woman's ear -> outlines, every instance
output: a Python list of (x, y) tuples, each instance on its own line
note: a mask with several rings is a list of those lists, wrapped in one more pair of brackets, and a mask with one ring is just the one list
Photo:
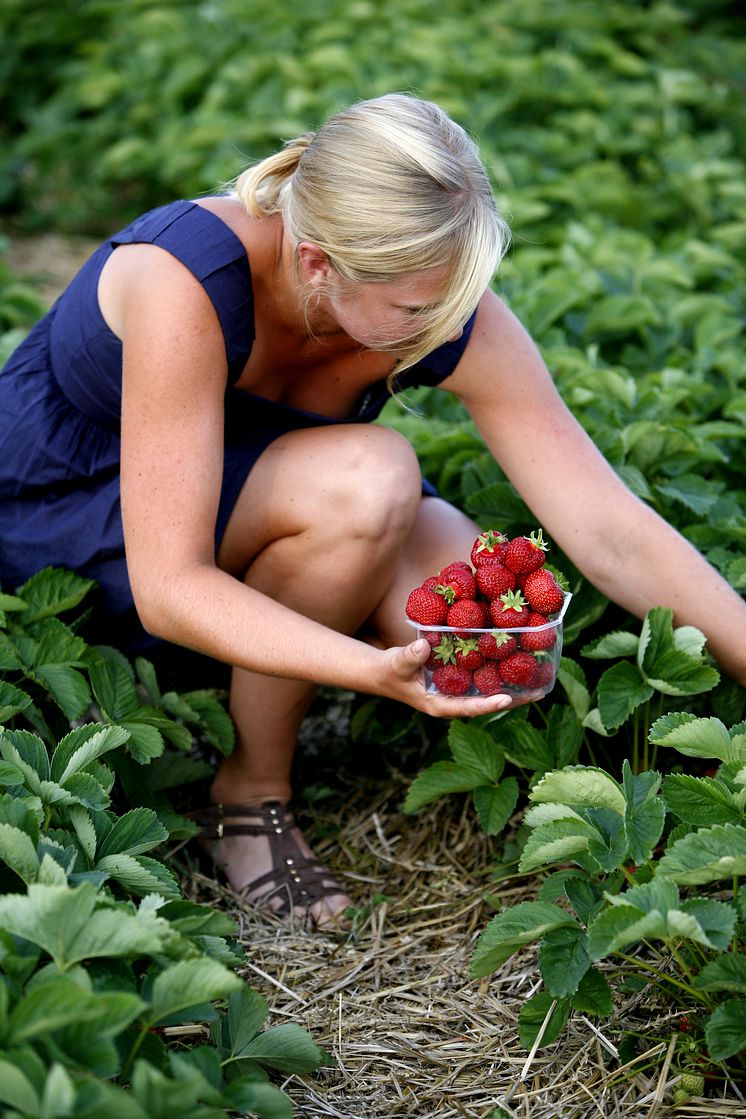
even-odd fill
[(298, 260), (301, 275), (306, 284), (312, 287), (320, 287), (326, 284), (335, 272), (327, 254), (319, 247), (309, 242), (301, 242), (297, 247)]

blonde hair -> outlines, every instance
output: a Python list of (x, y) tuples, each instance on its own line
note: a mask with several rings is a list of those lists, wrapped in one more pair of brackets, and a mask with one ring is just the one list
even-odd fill
[(336, 272), (350, 284), (380, 282), (446, 265), (446, 278), (437, 304), (413, 315), (413, 330), (405, 337), (382, 348), (405, 352), (396, 372), (414, 364), (462, 328), (492, 280), (509, 241), (509, 230), (498, 210), (476, 146), (463, 129), (435, 104), (406, 94), (394, 93), (357, 103), (332, 117), (318, 132), (309, 132), (287, 142), (283, 149), (244, 171), (235, 181), (234, 188), (250, 215), (281, 214), (286, 232), (296, 245), (305, 240), (324, 250)]

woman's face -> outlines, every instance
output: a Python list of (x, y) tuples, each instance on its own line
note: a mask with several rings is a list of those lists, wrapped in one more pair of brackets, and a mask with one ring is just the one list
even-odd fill
[(361, 345), (371, 350), (388, 349), (417, 332), (417, 314), (437, 303), (445, 276), (445, 267), (438, 267), (415, 274), (402, 276), (386, 282), (350, 285), (343, 282), (327, 294), (326, 301), (329, 313), (341, 330)]
[[(366, 349), (396, 351), (397, 344), (417, 333), (417, 314), (437, 303), (446, 275), (446, 266), (439, 266), (383, 282), (354, 284), (344, 280), (331, 268), (325, 270), (323, 281), (318, 283), (318, 302), (313, 320), (314, 328), (320, 335), (344, 333)], [(459, 338), (463, 330), (458, 330), (451, 338)]]

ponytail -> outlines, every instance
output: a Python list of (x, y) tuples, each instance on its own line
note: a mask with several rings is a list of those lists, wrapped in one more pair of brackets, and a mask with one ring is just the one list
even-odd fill
[(234, 190), (250, 215), (258, 217), (280, 212), (282, 208), (281, 201), (282, 189), (294, 174), (302, 156), (314, 138), (315, 132), (307, 132), (287, 142), (281, 150), (247, 169), (239, 175), (234, 184)]

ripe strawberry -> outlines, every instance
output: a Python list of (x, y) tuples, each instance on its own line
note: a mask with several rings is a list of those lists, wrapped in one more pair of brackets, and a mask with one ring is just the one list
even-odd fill
[(468, 669), (473, 670), (481, 668), (485, 662), (485, 658), (478, 648), (478, 641), (474, 638), (465, 638), (457, 637), (455, 641), (455, 659), (456, 663)]
[(487, 609), (484, 603), (475, 600), (461, 599), (448, 608), (446, 619), (449, 628), (467, 629), (482, 628), (486, 625)]
[(473, 680), (471, 671), (461, 666), (452, 664), (446, 664), (434, 670), (432, 677), (432, 681), (437, 690), (443, 694), (457, 696), (466, 694), (471, 689)]
[(517, 651), (518, 644), (515, 636), (506, 632), (480, 634), (478, 640), (479, 651), (488, 659), (501, 660)]
[(412, 621), (425, 626), (439, 626), (445, 624), (449, 608), (443, 597), (432, 590), (421, 586), (412, 590), (407, 600), (405, 611), (407, 615)]
[(504, 564), (516, 574), (523, 575), (536, 570), (545, 563), (545, 553), (549, 545), (543, 540), (541, 528), (537, 533), (533, 533), (528, 537), (523, 536), (512, 539), (505, 550), (503, 557)]
[(521, 627), (525, 624), (525, 620), (530, 612), (527, 603), (519, 591), (508, 591), (497, 599), (492, 601), (489, 606), (490, 615), (494, 624), (499, 628), (510, 628)]
[(523, 592), (533, 612), (549, 615), (559, 612), (564, 602), (564, 594), (553, 574), (547, 570), (532, 572), (525, 578)]
[(533, 686), (540, 688), (548, 687), (553, 683), (555, 676), (555, 666), (551, 659), (537, 661), (537, 674)]
[(515, 576), (510, 570), (497, 560), (485, 561), (476, 569), (476, 585), (481, 593), (490, 600), (498, 598), (503, 594), (515, 588)]
[(437, 576), (434, 575), (429, 577), (423, 582), (422, 586), (427, 589), (435, 591), (439, 581)]
[[(471, 569), (468, 565), (459, 562), (449, 565), (441, 571), (438, 577), (438, 593), (444, 594), (449, 604), (460, 599), (473, 599), (476, 594), (476, 583), (474, 575)], [(453, 593), (450, 597), (447, 593), (449, 588)]]
[(429, 631), (422, 634), (431, 646), (431, 653), (423, 667), (431, 671), (445, 663), (455, 663), (455, 653), (453, 640), (450, 636), (439, 631)]
[(474, 684), (480, 693), (484, 695), (492, 695), (497, 694), (504, 690), (504, 686), (497, 663), (489, 662), (484, 667), (477, 669), (474, 673)]
[(474, 567), (478, 568), (482, 563), (496, 559), (500, 559), (502, 551), (509, 541), (506, 535), (497, 530), (488, 530), (478, 536), (473, 545), (470, 558)]
[(547, 625), (547, 618), (542, 614), (531, 612), (523, 625), (536, 629), (536, 632), (521, 634), (521, 647), (527, 651), (535, 652), (551, 649), (556, 643), (556, 629), (552, 628), (541, 630), (535, 628)]
[(515, 687), (530, 688), (534, 686), (538, 675), (538, 666), (536, 661), (529, 653), (519, 652), (499, 663), (502, 677), (505, 683)]

